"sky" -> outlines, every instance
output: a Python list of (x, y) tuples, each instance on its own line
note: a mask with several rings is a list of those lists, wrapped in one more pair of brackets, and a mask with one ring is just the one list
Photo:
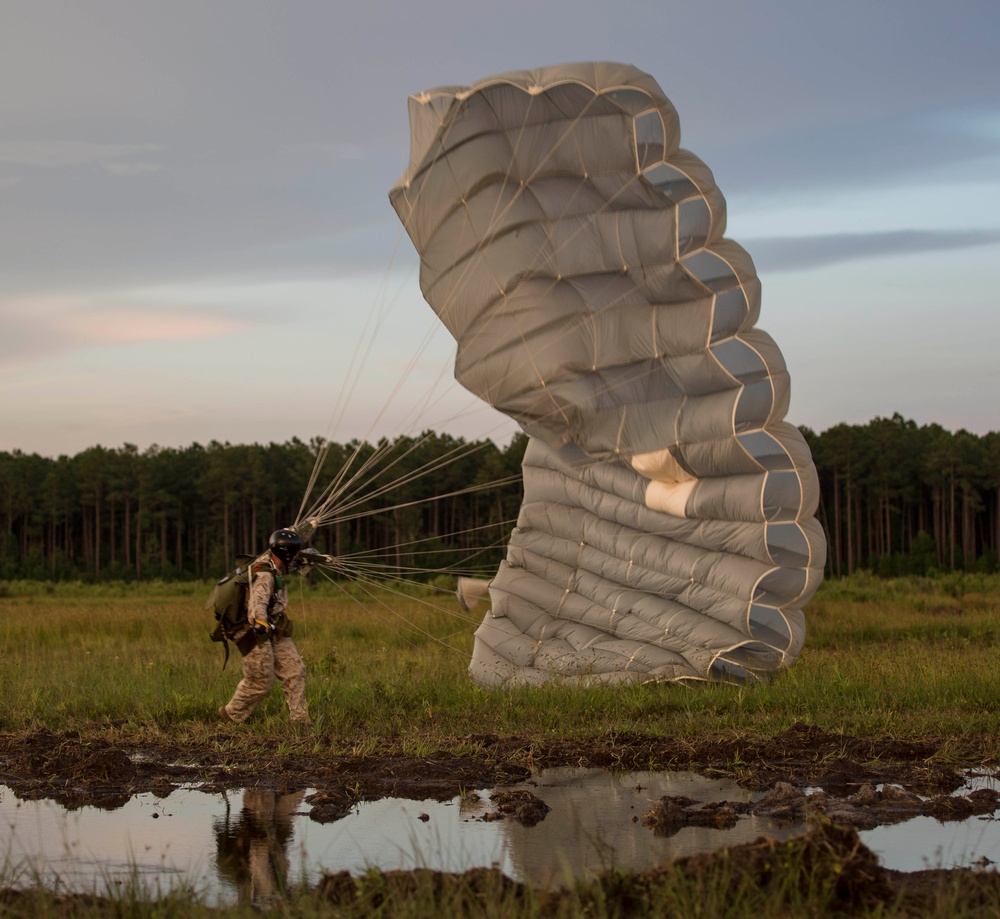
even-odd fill
[(751, 252), (764, 288), (759, 326), (780, 345), (793, 382), (789, 421), (818, 430), (893, 414), (981, 434), (1000, 429), (1000, 67), (1000, 5), (994, 0), (763, 0), (467, 1), (203, 0), (4, 0), (0, 5), (0, 450), (72, 455), (91, 446), (183, 447), (207, 442), (264, 443), (325, 436), (338, 441), (430, 429), (505, 442), (516, 428), (451, 382), (453, 343), (419, 295), (417, 258), (387, 200), (409, 157), (408, 96), (435, 86), (468, 84), (498, 72), (580, 60), (621, 60), (651, 73), (680, 112), (683, 145), (709, 164), (728, 203), (728, 235)]

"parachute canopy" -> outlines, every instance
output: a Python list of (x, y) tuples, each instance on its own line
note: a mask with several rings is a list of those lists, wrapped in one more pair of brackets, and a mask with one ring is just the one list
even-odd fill
[(478, 631), (470, 673), (479, 683), (540, 682), (559, 676), (601, 681), (751, 678), (793, 663), (806, 635), (802, 607), (819, 585), (825, 560), (825, 538), (815, 518), (819, 486), (808, 448), (798, 429), (783, 420), (789, 403), (789, 378), (777, 344), (757, 328), (761, 290), (750, 256), (725, 236), (725, 203), (707, 166), (679, 145), (679, 119), (673, 106), (650, 75), (618, 63), (579, 63), (503, 74), (468, 86), (435, 89), (410, 97), (411, 153), (406, 173), (390, 192), (391, 202), (421, 258), (421, 292), (457, 341), (455, 376), (465, 387), (517, 421), (531, 437), (523, 465), (524, 501), (505, 559), (489, 588), (491, 607)]

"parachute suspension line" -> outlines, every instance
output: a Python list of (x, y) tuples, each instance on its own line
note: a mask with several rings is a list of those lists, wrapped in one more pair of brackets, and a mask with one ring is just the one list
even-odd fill
[[(369, 446), (366, 441), (357, 441), (350, 456), (342, 466), (316, 502), (304, 516), (309, 519), (314, 519), (323, 514), (326, 507), (331, 503), (342, 488), (346, 488), (366, 470), (369, 464), (377, 461), (374, 457), (387, 449), (386, 444), (379, 444), (373, 450), (374, 456), (363, 462), (361, 469), (357, 470), (352, 473), (347, 485), (342, 484), (365, 446)], [(317, 519), (317, 526), (321, 521)]]
[[(379, 582), (387, 585), (400, 584), (408, 584), (425, 591), (429, 588), (432, 591), (453, 596), (453, 589), (432, 585), (406, 576), (412, 574), (425, 574), (429, 571), (475, 577), (483, 577), (483, 571), (457, 569), (453, 566), (429, 569), (425, 567), (401, 566), (395, 563), (382, 563), (378, 561), (366, 562), (363, 557), (356, 560), (351, 556), (345, 556), (328, 563), (318, 563), (315, 568), (321, 571), (326, 578), (333, 580), (331, 573), (344, 576), (352, 581), (365, 578), (371, 583)], [(413, 597), (414, 601), (418, 602), (419, 598)]]
[[(382, 443), (340, 487), (338, 491), (329, 495), (323, 505), (317, 506), (310, 511), (308, 518), (316, 527), (334, 521), (343, 522), (383, 514), (463, 495), (471, 494), (520, 481), (519, 474), (413, 500), (401, 501), (396, 504), (364, 509), (363, 505), (451, 464), (460, 458), (470, 456), (484, 448), (486, 444), (460, 444), (447, 453), (365, 494), (360, 493), (374, 478), (363, 479), (377, 465), (379, 475), (392, 468), (428, 441), (429, 434), (411, 444), (387, 466), (379, 462), (399, 447), (399, 443)], [(511, 521), (495, 521), (485, 526), (446, 534), (457, 538), (469, 532), (502, 529), (502, 535), (489, 545), (472, 547), (436, 548), (433, 553), (447, 552), (460, 556), (460, 560), (443, 567), (411, 566), (406, 569), (411, 573), (432, 573), (467, 574), (478, 577), (490, 577), (495, 570), (494, 562), (487, 569), (470, 567), (475, 558), (505, 542)], [(386, 579), (398, 580), (402, 571), (399, 561), (399, 550), (422, 542), (432, 542), (440, 537), (435, 536), (425, 540), (403, 542), (377, 550), (387, 557), (382, 565), (374, 552), (338, 558), (335, 569), (353, 578), (360, 576), (363, 570), (373, 576), (377, 573)], [(407, 552), (412, 560), (414, 553)]]
[[(457, 448), (450, 451), (440, 458), (430, 461), (417, 469), (403, 474), (394, 480), (363, 494), (361, 492), (362, 487), (373, 483), (374, 479), (363, 482), (350, 495), (345, 495), (346, 488), (336, 495), (331, 496), (331, 501), (323, 507), (317, 516), (322, 519), (330, 515), (336, 516), (373, 498), (380, 497), (417, 480), (428, 474), (447, 467), (459, 459), (470, 456), (484, 448), (483, 444), (463, 445), (461, 450)], [(477, 484), (449, 493), (451, 495), (462, 494), (481, 489), (482, 485)], [(412, 452), (421, 442), (402, 456), (397, 458), (386, 468), (390, 469)], [(450, 495), (440, 495), (413, 503), (421, 503)], [(488, 488), (496, 483), (485, 483)], [(343, 498), (338, 503), (337, 498)], [(379, 469), (380, 473), (385, 470)]]
[[(495, 480), (488, 483), (482, 483), (425, 498), (420, 498), (407, 501), (403, 501), (393, 505), (383, 506), (353, 514), (346, 512), (363, 504), (372, 497), (381, 496), (385, 491), (376, 492), (370, 495), (365, 495), (345, 504), (332, 509), (330, 519), (343, 521), (367, 517), (373, 514), (380, 514), (423, 505), (448, 498), (477, 493), (495, 487), (514, 483), (520, 480), (520, 476), (509, 476), (503, 479)], [(391, 491), (391, 487), (387, 487), (386, 491)]]
[[(374, 615), (409, 645), (416, 649), (417, 645), (404, 634), (404, 629), (436, 643), (452, 652), (467, 656), (467, 651), (454, 647), (439, 637), (407, 620), (374, 592), (374, 587), (384, 591), (387, 587), (358, 578), (354, 583), (384, 612), (380, 612), (370, 606), (365, 607), (366, 611)], [(411, 597), (398, 589), (390, 592), (410, 600), (414, 600), (436, 611), (463, 618), (455, 612)], [(344, 589), (343, 585), (330, 578), (342, 593), (355, 602), (360, 602)], [(469, 625), (448, 635), (448, 638), (467, 632)]]
[[(409, 568), (397, 569), (393, 566), (381, 565), (342, 565), (339, 560), (337, 566), (319, 566), (328, 579), (333, 580), (329, 572), (348, 575), (351, 582), (363, 581), (370, 585), (380, 585), (391, 592), (403, 595), (404, 591), (392, 586), (401, 584), (420, 588), (423, 592), (429, 588), (427, 583), (405, 576), (414, 573), (424, 573), (424, 568)], [(464, 615), (449, 608), (430, 603), (423, 599), (405, 594), (409, 599), (470, 623), (476, 623), (480, 619)], [(454, 598), (454, 589), (431, 586), (431, 591)]]
[(363, 347), (355, 348), (344, 376), (344, 384), (341, 388), (327, 428), (327, 433), (315, 459), (311, 475), (301, 503), (297, 520), (303, 519), (303, 512), (329, 453), (331, 433), (341, 421), (355, 391), (369, 357), (391, 307), (398, 299), (403, 287), (390, 299), (386, 298), (389, 277), (404, 233), (400, 231), (397, 235), (383, 273), (375, 299), (378, 309), (368, 312), (362, 336)]
[[(445, 454), (402, 476), (397, 479), (359, 497), (362, 488), (371, 483), (374, 479), (362, 481), (363, 475), (376, 466), (383, 457), (390, 455), (399, 442), (381, 444), (344, 485), (331, 490), (322, 503), (314, 507), (309, 516), (321, 522), (335, 518), (345, 509), (386, 493), (418, 479), (422, 476), (446, 467), (456, 460), (472, 454), (483, 448), (484, 444), (461, 444)], [(387, 467), (378, 467), (379, 474), (394, 466), (427, 442), (430, 436), (426, 434)], [(352, 486), (355, 490), (344, 498), (345, 492)]]
[(394, 241), (390, 256), (384, 268), (375, 299), (378, 308), (368, 314), (364, 331), (362, 335), (363, 349), (355, 348), (351, 362), (345, 375), (347, 386), (340, 391), (337, 408), (328, 426), (327, 435), (328, 440), (351, 400), (355, 391), (364, 368), (392, 307), (397, 301), (403, 285), (392, 298), (387, 298), (388, 279), (403, 236), (399, 234)]
[[(369, 432), (381, 418), (389, 404), (395, 399), (420, 358), (425, 352), (434, 336), (440, 327), (437, 322), (432, 322), (427, 331), (383, 406), (372, 425)], [(437, 378), (429, 388), (422, 402), (418, 401), (414, 406), (412, 411), (419, 417), (425, 413), (428, 406), (441, 399), (443, 393), (434, 398), (434, 390), (445, 376), (447, 372), (447, 366), (443, 366)], [(472, 396), (469, 405), (473, 404), (478, 401)], [(437, 162), (437, 155), (431, 167)], [(418, 198), (422, 189), (418, 190)], [(498, 427), (504, 422), (498, 422)]]
[[(409, 576), (417, 574), (426, 574), (427, 568), (415, 566), (398, 566), (392, 563), (373, 562), (369, 563), (350, 561), (350, 563), (340, 565), (337, 570), (354, 578), (363, 573), (373, 579), (379, 579), (388, 583), (404, 582), (415, 585), (419, 584), (423, 588), (428, 587), (425, 583), (414, 580)], [(470, 577), (482, 577), (483, 572), (479, 571), (449, 570), (448, 574)], [(445, 569), (436, 568), (431, 570), (446, 573)]]
[[(377, 567), (399, 569), (396, 561), (400, 550), (406, 549), (409, 556), (420, 555), (438, 555), (445, 551), (452, 551), (456, 552), (461, 550), (443, 550), (437, 546), (430, 548), (417, 550), (412, 548), (437, 541), (437, 536), (399, 542), (395, 544), (382, 546), (376, 549), (365, 549), (343, 555), (337, 557), (336, 563), (329, 566), (332, 570), (339, 570), (346, 567), (367, 565)], [(506, 541), (506, 535), (487, 544), (475, 546), (463, 560), (463, 567), (453, 564), (428, 568), (424, 566), (408, 569), (413, 571), (482, 575), (482, 570), (473, 570), (467, 565), (472, 559), (491, 549), (497, 548)], [(463, 536), (504, 526), (513, 526), (514, 520), (508, 520), (478, 526), (448, 535)]]
[[(425, 464), (416, 470), (405, 474), (396, 480), (381, 487), (374, 492), (363, 496), (361, 500), (381, 495), (404, 484), (408, 484), (423, 475), (448, 465), (453, 461), (478, 451), (482, 445), (467, 445), (463, 444), (451, 450), (442, 457)], [(430, 438), (426, 433), (386, 467), (379, 467), (379, 474), (391, 469), (426, 443)], [(397, 443), (386, 444), (378, 459), (383, 455), (390, 455)], [(349, 484), (353, 484), (362, 472), (366, 472), (374, 463), (363, 466)], [(354, 499), (360, 490), (359, 486), (347, 499)], [(337, 510), (343, 510), (343, 504), (337, 506)], [(331, 495), (331, 499), (335, 499), (339, 495)], [(370, 483), (364, 482), (362, 486)]]
[[(310, 512), (304, 509), (329, 451), (329, 441), (325, 444), (315, 463), (309, 487), (300, 507), (299, 520), (322, 516), (330, 518), (329, 510), (340, 493), (361, 478), (382, 459), (384, 455), (394, 449), (394, 444), (378, 445), (372, 455), (362, 463), (361, 467), (351, 472), (358, 457), (367, 444), (367, 438), (357, 442), (351, 457), (343, 465), (333, 480), (314, 503)], [(419, 358), (426, 349), (436, 328), (426, 334), (415, 355), (411, 359), (392, 392), (386, 399), (369, 428), (369, 434), (385, 413), (388, 407), (396, 398), (415, 367)], [(423, 398), (423, 404), (418, 403), (410, 410), (418, 417), (427, 411), (428, 406), (444, 397), (440, 392), (435, 399), (434, 392), (447, 370), (442, 370)], [(496, 430), (507, 420), (498, 414), (498, 423), (491, 430)], [(475, 397), (470, 395), (468, 405), (481, 404)], [(460, 458), (462, 452), (455, 452), (454, 459)], [(426, 436), (418, 445), (426, 441)]]
[(297, 627), (296, 632), (297, 637), (299, 637), (299, 633), (308, 631), (306, 624), (309, 621), (305, 615), (305, 599), (303, 578), (299, 577), (294, 580), (298, 583), (296, 591), (299, 603), (299, 613), (296, 618)]
[[(361, 372), (368, 360), (391, 307), (397, 301), (403, 286), (390, 300), (386, 300), (387, 283), (392, 263), (395, 259), (403, 232), (401, 228), (394, 244), (392, 254), (383, 274), (376, 301), (382, 303), (380, 310), (369, 314), (364, 336), (367, 340), (360, 360), (361, 348), (356, 349), (347, 373), (345, 386), (341, 390), (338, 403), (328, 428), (328, 434), (317, 453), (307, 487), (304, 493), (297, 517), (298, 522), (314, 517), (316, 513), (304, 511), (329, 454), (331, 443), (328, 435), (342, 417), (361, 378)], [(387, 396), (371, 423), (367, 434), (358, 444), (350, 460), (344, 464), (333, 481), (313, 506), (322, 506), (330, 495), (337, 489), (373, 430), (400, 392), (440, 327), (437, 322), (429, 322), (429, 327), (415, 353), (409, 361), (391, 393)], [(428, 388), (426, 394), (410, 409), (415, 421), (425, 414), (429, 406), (444, 398), (444, 392), (435, 393), (447, 373), (447, 366), (443, 365), (436, 379)], [(478, 399), (470, 395), (468, 405), (481, 404)], [(500, 416), (494, 431), (507, 420)]]
[(356, 443), (351, 455), (318, 499), (306, 516), (310, 518), (316, 518), (325, 515), (325, 511), (334, 503), (338, 495), (355, 483), (370, 469), (377, 466), (383, 457), (395, 449), (397, 442), (384, 441), (375, 445), (370, 456), (362, 462), (361, 466), (348, 476), (352, 467), (364, 448), (371, 445), (363, 440)]
[[(386, 602), (377, 595), (383, 593), (402, 598), (464, 623), (460, 631), (466, 631), (471, 627), (477, 627), (482, 619), (478, 616), (469, 615), (413, 595), (400, 587), (412, 587), (425, 588), (426, 584), (412, 579), (383, 577), (377, 572), (368, 572), (361, 570), (354, 573), (350, 583), (361, 586), (369, 598), (375, 600), (382, 606)], [(394, 611), (395, 618), (407, 621), (401, 613)], [(451, 599), (455, 598), (454, 589), (445, 592)], [(420, 628), (409, 623), (415, 629)]]
[[(427, 584), (405, 576), (407, 572), (419, 571), (422, 569), (404, 569), (404, 574), (398, 574), (394, 571), (390, 572), (383, 567), (373, 566), (369, 567), (359, 566), (349, 572), (351, 583), (363, 582), (373, 587), (377, 586), (391, 593), (406, 597), (410, 600), (471, 624), (479, 623), (479, 618), (465, 615), (452, 609), (428, 601), (419, 597), (413, 596), (400, 589), (399, 585), (421, 588), (422, 592), (428, 588)], [(455, 590), (448, 588), (432, 588), (432, 592), (455, 598)], [(343, 573), (343, 568), (337, 568), (338, 572)]]
[[(429, 504), (433, 501), (441, 501), (447, 498), (456, 498), (462, 495), (472, 495), (500, 485), (512, 485), (522, 478), (518, 475), (511, 475), (504, 478), (465, 487), (442, 493), (429, 498), (416, 498), (411, 501), (402, 501), (398, 504), (392, 504), (387, 507), (379, 507), (373, 513), (383, 514), (387, 511), (403, 510), (408, 507), (418, 507), (423, 504)], [(338, 520), (350, 520), (356, 517), (368, 517), (368, 513), (356, 514), (352, 516), (344, 516), (342, 511), (352, 509), (372, 497), (376, 497), (392, 489), (388, 485), (385, 490), (376, 492), (372, 495), (366, 495), (350, 504), (345, 505), (332, 511)]]
[[(440, 567), (413, 569), (428, 573), (473, 573), (481, 577), (484, 573), (482, 569), (471, 571), (468, 567), (472, 559), (486, 551), (496, 548), (505, 541), (508, 528), (513, 525), (513, 520), (502, 520), (444, 535), (451, 537), (459, 537), (475, 532), (501, 529), (501, 535), (489, 544), (474, 547), (438, 548), (433, 550), (433, 555), (443, 552), (464, 553), (461, 571), (458, 563)], [(376, 508), (353, 514), (334, 512), (334, 519), (341, 523), (429, 503), (435, 500), (481, 491), (494, 486), (495, 481), (436, 496), (432, 498), (401, 503), (394, 506)], [(377, 553), (391, 553), (391, 557), (398, 557), (399, 550), (437, 540), (438, 536), (422, 539), (403, 541), (395, 544), (383, 546), (376, 550), (366, 550), (352, 555), (338, 556), (337, 564), (351, 565), (353, 559), (377, 558)], [(519, 476), (513, 476), (503, 481), (512, 483), (519, 480)], [(387, 568), (398, 569), (398, 564), (386, 564)]]

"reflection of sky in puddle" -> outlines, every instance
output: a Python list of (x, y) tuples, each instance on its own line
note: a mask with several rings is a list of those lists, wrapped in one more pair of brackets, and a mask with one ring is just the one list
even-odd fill
[[(879, 827), (858, 833), (862, 842), (878, 856), (881, 863), (887, 868), (908, 872), (932, 868), (967, 867), (979, 864), (1000, 863), (1000, 822), (995, 815), (991, 817), (973, 817), (963, 821), (940, 822), (931, 817), (920, 816), (896, 825)], [(958, 794), (967, 794), (983, 788), (1000, 789), (1000, 776), (991, 771), (971, 773)]]
[[(309, 820), (302, 793), (282, 797), (265, 792), (238, 792), (224, 797), (184, 787), (163, 798), (144, 793), (113, 812), (87, 807), (70, 812), (50, 801), (18, 801), (9, 790), (0, 788), (0, 857), (6, 882), (28, 885), (37, 880), (72, 890), (115, 891), (135, 877), (154, 890), (185, 883), (201, 893), (209, 903), (260, 898), (273, 890), (275, 873), (286, 873), (291, 882), (316, 880), (325, 872), (425, 868), (453, 872), (494, 865), (514, 879), (546, 887), (613, 866), (628, 870), (643, 870), (679, 857), (752, 841), (762, 835), (785, 839), (804, 831), (802, 824), (781, 826), (765, 818), (746, 816), (731, 830), (686, 827), (672, 836), (656, 836), (640, 819), (662, 795), (685, 795), (700, 801), (747, 800), (750, 793), (732, 783), (686, 773), (639, 773), (617, 776), (598, 770), (565, 768), (545, 770), (524, 786), (552, 808), (545, 820), (530, 828), (509, 819), (487, 822), (480, 818), (491, 809), (488, 795), (442, 802), (390, 799), (358, 805), (347, 817), (326, 825)], [(1000, 862), (1000, 821), (976, 819), (946, 825), (921, 816), (898, 825), (862, 832), (861, 837), (887, 867), (905, 871), (972, 864), (983, 857)]]

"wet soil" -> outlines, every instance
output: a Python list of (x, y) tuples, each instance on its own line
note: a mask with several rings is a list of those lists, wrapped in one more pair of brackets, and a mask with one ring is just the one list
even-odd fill
[[(781, 782), (801, 797), (804, 789), (820, 789), (828, 799), (827, 810), (840, 801), (856, 809), (884, 810), (885, 822), (896, 822), (895, 814), (915, 804), (862, 790), (881, 784), (897, 785), (907, 796), (944, 796), (962, 786), (966, 779), (961, 770), (934, 761), (946, 754), (952, 763), (957, 759), (954, 741), (942, 738), (902, 741), (893, 739), (861, 738), (829, 732), (812, 725), (798, 724), (783, 733), (761, 740), (681, 740), (643, 735), (610, 734), (586, 740), (556, 740), (548, 743), (516, 736), (474, 735), (466, 738), (484, 751), (480, 756), (460, 756), (444, 751), (421, 757), (397, 755), (347, 755), (323, 750), (322, 738), (311, 738), (300, 746), (309, 750), (269, 754), (251, 754), (219, 737), (211, 746), (184, 744), (136, 745), (73, 732), (0, 733), (0, 782), (25, 799), (52, 798), (69, 809), (87, 805), (114, 809), (142, 791), (166, 795), (181, 783), (200, 783), (207, 792), (256, 787), (288, 792), (312, 788), (313, 819), (331, 819), (354, 803), (388, 797), (447, 800), (465, 790), (509, 785), (528, 779), (533, 771), (556, 766), (592, 767), (617, 772), (681, 769), (732, 779), (749, 789), (776, 792)], [(781, 803), (795, 820), (809, 808), (786, 789)], [(968, 763), (977, 763), (975, 739), (966, 741)], [(944, 805), (931, 815), (948, 819)], [(810, 794), (814, 810), (819, 798)], [(865, 826), (854, 818), (846, 823)]]
[[(395, 755), (352, 756), (325, 750), (323, 738), (310, 738), (299, 746), (308, 751), (254, 755), (222, 736), (209, 745), (176, 744), (138, 745), (72, 732), (0, 733), (0, 782), (22, 799), (52, 799), (71, 810), (88, 805), (115, 810), (137, 793), (150, 792), (165, 796), (181, 784), (198, 783), (206, 792), (261, 787), (284, 793), (310, 789), (310, 818), (324, 823), (344, 817), (355, 803), (388, 797), (445, 800), (474, 789), (493, 788), (491, 819), (513, 819), (530, 826), (547, 817), (546, 802), (524, 791), (505, 792), (502, 787), (527, 780), (535, 770), (559, 766), (597, 767), (617, 772), (681, 769), (732, 779), (760, 793), (754, 802), (707, 803), (679, 797), (663, 797), (640, 819), (654, 833), (669, 835), (689, 825), (730, 826), (744, 813), (766, 814), (773, 819), (808, 823), (810, 833), (781, 843), (769, 839), (685, 860), (681, 870), (696, 872), (735, 868), (769, 885), (777, 848), (793, 846), (795, 863), (822, 858), (844, 890), (845, 906), (936, 896), (944, 882), (995, 903), (1000, 901), (998, 873), (959, 869), (902, 874), (882, 868), (857, 837), (857, 831), (926, 814), (943, 821), (994, 815), (1000, 808), (1000, 795), (988, 788), (957, 799), (950, 794), (966, 782), (966, 772), (936, 760), (978, 762), (977, 753), (992, 747), (988, 738), (967, 740), (958, 752), (953, 739), (935, 738), (902, 741), (889, 738), (860, 738), (826, 731), (812, 725), (800, 724), (767, 739), (679, 740), (643, 735), (608, 734), (585, 741), (558, 740), (547, 743), (515, 736), (476, 735), (470, 738), (483, 752), (478, 756), (459, 756), (445, 751), (422, 757)], [(335, 902), (363, 895), (362, 887), (331, 875), (324, 883), (323, 895)], [(659, 884), (656, 874), (632, 877), (628, 901), (640, 903), (646, 898), (635, 891)], [(415, 872), (393, 881), (402, 895), (417, 881)], [(509, 891), (519, 885), (496, 877), (489, 882)]]
[[(461, 757), (444, 751), (427, 756), (352, 756), (322, 752), (249, 755), (242, 751), (169, 744), (137, 747), (75, 733), (0, 734), (0, 781), (23, 799), (50, 798), (71, 809), (86, 805), (115, 810), (141, 791), (166, 795), (181, 783), (199, 783), (207, 792), (252, 787), (268, 788), (284, 793), (310, 788), (310, 817), (324, 823), (344, 817), (355, 803), (388, 797), (445, 800), (470, 789), (503, 786), (528, 779), (533, 770), (557, 766), (597, 767), (622, 772), (643, 769), (688, 769), (733, 780), (767, 794), (755, 803), (727, 802), (707, 804), (684, 798), (663, 798), (642, 820), (659, 834), (671, 834), (686, 825), (729, 827), (745, 812), (798, 823), (820, 814), (841, 825), (867, 829), (925, 814), (943, 821), (993, 814), (1000, 806), (1000, 795), (988, 789), (958, 799), (950, 795), (966, 781), (960, 770), (934, 762), (944, 740), (901, 741), (834, 734), (811, 725), (801, 724), (764, 741), (680, 741), (641, 735), (610, 735), (586, 741), (557, 740), (545, 746), (514, 736), (475, 735), (469, 739), (486, 751), (481, 757)], [(543, 801), (521, 801), (508, 792), (496, 795), (495, 818), (510, 816), (529, 824), (543, 819), (547, 808)]]

